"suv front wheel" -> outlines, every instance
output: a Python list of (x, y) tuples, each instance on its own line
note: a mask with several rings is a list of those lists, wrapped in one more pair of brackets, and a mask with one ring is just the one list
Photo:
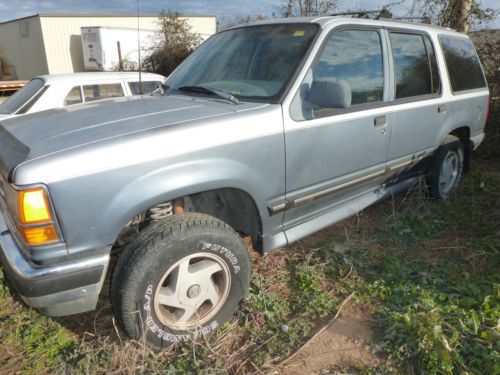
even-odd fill
[(211, 216), (193, 213), (172, 216), (145, 229), (126, 248), (120, 257), (114, 270), (111, 287), (111, 297), (114, 310), (121, 325), (132, 338), (145, 341), (147, 345), (157, 350), (167, 347), (176, 342), (192, 340), (211, 333), (222, 324), (230, 319), (248, 290), (251, 272), (250, 260), (247, 248), (237, 233), (225, 223)]

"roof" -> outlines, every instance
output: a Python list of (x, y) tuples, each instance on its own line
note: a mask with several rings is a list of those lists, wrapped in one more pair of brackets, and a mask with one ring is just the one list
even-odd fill
[[(40, 13), (11, 20), (0, 22), (0, 25), (12, 22), (33, 18), (40, 17), (40, 18), (47, 17), (64, 17), (68, 18), (85, 17), (100, 17), (104, 18), (115, 17), (129, 17), (138, 18), (137, 14), (129, 13)], [(207, 15), (197, 14), (193, 15), (187, 14), (179, 14), (180, 17), (187, 18), (201, 18), (210, 17), (215, 18), (215, 15)], [(149, 13), (147, 14), (140, 14), (139, 18), (159, 17), (160, 13)]]
[[(82, 82), (86, 81), (95, 80), (127, 79), (139, 79), (139, 72), (84, 72), (80, 73), (61, 74), (49, 75), (42, 75), (35, 78), (40, 78), (49, 83), (59, 82), (76, 81)], [(141, 76), (142, 80), (159, 80), (163, 81), (165, 77), (153, 73), (141, 72)]]
[[(294, 17), (278, 19), (273, 19), (258, 21), (251, 25), (255, 25), (287, 23), (291, 24), (296, 23), (313, 23), (318, 24), (323, 28), (329, 25), (337, 23), (339, 24), (348, 22), (351, 24), (372, 25), (392, 27), (413, 28), (423, 30), (438, 30), (454, 32), (452, 29), (428, 24), (415, 22), (406, 22), (395, 19), (385, 18), (378, 20), (367, 19), (351, 17), (333, 16), (316, 16), (312, 17)], [(235, 26), (235, 28), (242, 26)]]

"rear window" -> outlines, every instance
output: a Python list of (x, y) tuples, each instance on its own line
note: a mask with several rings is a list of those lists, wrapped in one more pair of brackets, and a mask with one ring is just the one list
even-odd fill
[(34, 96), (19, 110), (18, 110), (17, 114), (24, 114), (28, 112), (38, 100), (47, 90), (50, 86), (48, 85), (46, 86), (44, 86), (42, 90), (41, 90)]
[(480, 62), (472, 43), (469, 39), (441, 35), (439, 38), (444, 54), (450, 81), (453, 92), (457, 92), (487, 87), (481, 66)]
[(45, 82), (41, 79), (35, 78), (25, 85), (25, 86), (10, 97), (0, 105), (0, 114), (13, 114), (23, 106), (44, 86)]
[(85, 102), (87, 102), (105, 99), (124, 96), (124, 92), (120, 83), (114, 84), (107, 84), (83, 85), (83, 91)]

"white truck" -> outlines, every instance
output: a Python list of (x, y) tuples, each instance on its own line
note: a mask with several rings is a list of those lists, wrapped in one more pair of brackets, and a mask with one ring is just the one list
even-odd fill
[(96, 26), (94, 27), (82, 27), (81, 29), (84, 66), (86, 71), (103, 71), (126, 70), (137, 68), (139, 61), (139, 56), (138, 52), (140, 43), (141, 59), (149, 55), (149, 51), (152, 46), (157, 32), (153, 30), (141, 30), (126, 28), (114, 28), (108, 27)]

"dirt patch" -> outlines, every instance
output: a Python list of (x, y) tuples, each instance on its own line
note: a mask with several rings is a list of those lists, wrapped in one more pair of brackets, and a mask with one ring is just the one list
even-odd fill
[(372, 323), (372, 319), (370, 315), (355, 307), (348, 307), (334, 322), (330, 323), (329, 327), (311, 341), (305, 346), (300, 349), (298, 353), (294, 356), (293, 360), (286, 364), (282, 371), (283, 374), (320, 374), (325, 370), (333, 368), (344, 368), (363, 367), (374, 368), (381, 364), (383, 359), (373, 354), (373, 347), (370, 345), (373, 337)]

